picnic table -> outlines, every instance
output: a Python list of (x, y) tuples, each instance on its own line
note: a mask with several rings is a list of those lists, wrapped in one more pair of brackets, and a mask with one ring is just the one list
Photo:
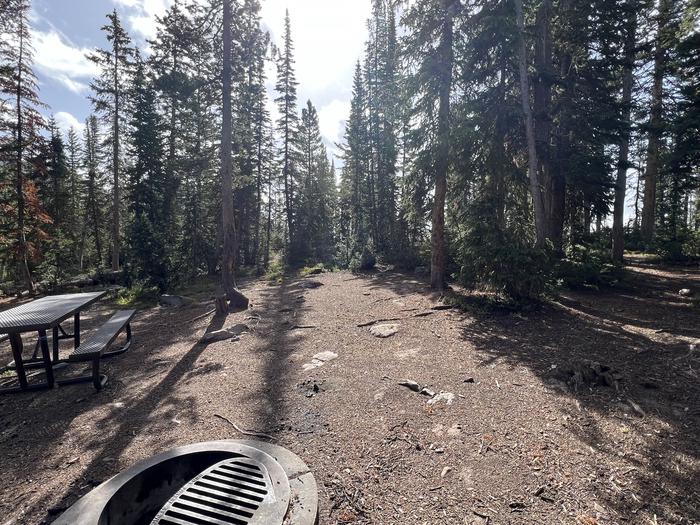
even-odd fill
[[(99, 358), (123, 353), (129, 347), (131, 340), (130, 322), (135, 314), (135, 310), (119, 311), (88, 340), (81, 344), (80, 313), (102, 298), (107, 291), (92, 292), (47, 296), (0, 312), (0, 334), (8, 334), (14, 361), (19, 386), (0, 389), (0, 393), (52, 388), (56, 384), (68, 384), (92, 380), (98, 390), (105, 383), (106, 377), (99, 374)], [(93, 360), (93, 375), (56, 381), (54, 377), (54, 368), (70, 361)], [(37, 347), (33, 356), (27, 360), (23, 359), (23, 348), (22, 333), (38, 333)], [(46, 382), (29, 385), (26, 374), (26, 368), (45, 368)], [(127, 341), (123, 348), (104, 354), (107, 348), (125, 327), (127, 332)], [(68, 359), (60, 359), (59, 344), (62, 339), (73, 339), (73, 351)], [(68, 334), (60, 324), (73, 316), (73, 334)], [(47, 334), (48, 330), (52, 330), (52, 353), (49, 349)], [(36, 357), (37, 349), (41, 349), (41, 357)]]

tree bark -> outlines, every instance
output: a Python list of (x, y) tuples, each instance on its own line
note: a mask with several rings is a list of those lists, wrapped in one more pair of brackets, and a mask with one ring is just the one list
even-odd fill
[(34, 285), (28, 262), (28, 250), (25, 231), (25, 213), (23, 160), (24, 146), (23, 128), (24, 124), (22, 106), (22, 91), (24, 48), (25, 44), (24, 37), (25, 30), (24, 25), (24, 15), (20, 13), (19, 46), (19, 53), (17, 71), (16, 100), (16, 183), (17, 208), (18, 252), (17, 252), (19, 271), (30, 293), (34, 293)]
[(114, 67), (113, 78), (114, 100), (113, 131), (113, 199), (112, 222), (112, 257), (111, 266), (113, 271), (119, 271), (120, 243), (119, 237), (120, 229), (120, 212), (119, 207), (120, 203), (119, 172), (119, 141), (120, 127), (119, 123), (120, 97), (118, 78), (119, 52), (119, 39), (115, 37), (113, 50), (114, 54)]
[(438, 291), (444, 290), (445, 282), (445, 252), (444, 229), (444, 212), (447, 187), (447, 172), (449, 167), (450, 137), (449, 119), (450, 113), (450, 97), (452, 81), (453, 57), (453, 11), (456, 0), (442, 0), (441, 5), (444, 15), (443, 25), (438, 50), (439, 99), (438, 118), (438, 142), (436, 150), (435, 194), (432, 215), (431, 242), (431, 289)]
[(235, 256), (236, 246), (233, 201), (232, 158), (232, 113), (231, 100), (232, 78), (232, 33), (231, 29), (232, 19), (231, 0), (223, 0), (223, 56), (222, 79), (222, 107), (221, 160), (222, 226), (223, 247), (222, 252), (222, 279), (221, 290), (217, 298), (216, 304), (218, 313), (227, 313), (230, 308), (238, 309), (248, 305), (248, 299), (235, 289)]
[(529, 98), (529, 78), (527, 70), (527, 55), (524, 34), (524, 18), (522, 4), (522, 0), (514, 0), (516, 15), (516, 22), (518, 29), (518, 61), (520, 81), (521, 100), (528, 148), (528, 171), (531, 195), (533, 200), (534, 215), (535, 219), (536, 246), (544, 247), (546, 239), (546, 222), (544, 206), (538, 171), (538, 163), (532, 113)]
[(653, 84), (651, 94), (651, 108), (650, 112), (647, 157), (647, 161), (644, 179), (644, 186), (641, 231), (642, 239), (648, 247), (653, 241), (656, 217), (656, 194), (658, 178), (660, 167), (660, 152), (663, 120), (663, 85), (666, 63), (666, 45), (663, 40), (663, 35), (669, 20), (670, 0), (660, 0), (654, 58)]
[(637, 16), (636, 8), (631, 7), (626, 29), (625, 52), (622, 87), (622, 98), (623, 112), (622, 119), (624, 127), (621, 137), (616, 179), (612, 234), (612, 248), (611, 257), (614, 264), (622, 264), (624, 251), (624, 216), (625, 198), (627, 179), (626, 175), (629, 167), (629, 156), (632, 93), (635, 56)]
[[(552, 94), (553, 72), (551, 24), (551, 0), (543, 0), (538, 8), (536, 17), (535, 62), (536, 76), (533, 80), (534, 86), (534, 94), (533, 119), (539, 175), (542, 186), (542, 196), (546, 219), (547, 238), (552, 242), (557, 252), (561, 250), (563, 233), (564, 193), (563, 179), (559, 170), (553, 167), (551, 151), (552, 129)], [(565, 6), (561, 9), (566, 11), (566, 2), (562, 2)]]

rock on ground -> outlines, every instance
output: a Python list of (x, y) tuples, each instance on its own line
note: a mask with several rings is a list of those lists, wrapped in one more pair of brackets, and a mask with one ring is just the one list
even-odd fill
[(179, 307), (192, 302), (192, 300), (188, 298), (177, 295), (164, 294), (160, 296), (160, 304), (164, 306)]
[(338, 354), (331, 351), (325, 351), (316, 354), (313, 356), (311, 362), (303, 364), (304, 372), (312, 369), (317, 368), (325, 364), (325, 363), (338, 357)]
[(391, 336), (397, 333), (399, 329), (399, 324), (378, 324), (373, 326), (368, 331), (373, 335), (380, 338), (386, 338)]

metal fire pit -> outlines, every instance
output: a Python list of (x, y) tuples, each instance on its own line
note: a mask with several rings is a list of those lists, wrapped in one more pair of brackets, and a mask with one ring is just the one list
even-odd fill
[(201, 443), (173, 449), (142, 461), (103, 483), (79, 500), (56, 520), (53, 525), (312, 525), (317, 523), (318, 500), (316, 483), (308, 468), (297, 455), (281, 447), (262, 442), (242, 440), (227, 440)]

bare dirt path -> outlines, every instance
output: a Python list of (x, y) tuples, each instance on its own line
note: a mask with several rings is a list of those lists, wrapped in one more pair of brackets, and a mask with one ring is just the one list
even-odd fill
[[(390, 272), (358, 277), (348, 273), (330, 273), (272, 286), (258, 280), (246, 287), (254, 308), (222, 319), (209, 316), (192, 321), (210, 307), (153, 308), (140, 313), (134, 326), (136, 343), (128, 353), (106, 364), (110, 382), (99, 394), (86, 385), (0, 398), (0, 523), (48, 523), (82, 494), (135, 461), (181, 444), (242, 436), (216, 413), (244, 428), (266, 433), (301, 456), (315, 472), (321, 493), (320, 523), (433, 524), (700, 524), (700, 311), (677, 292), (680, 288), (700, 289), (699, 268), (658, 268), (641, 264), (630, 267), (632, 278), (618, 290), (570, 292), (538, 311), (525, 314), (488, 313), (476, 314), (430, 309), (437, 302), (415, 278)], [(204, 333), (239, 323), (250, 327), (238, 340), (198, 343)], [(395, 318), (398, 332), (384, 339), (373, 336), (366, 321)], [(437, 393), (453, 393), (429, 405), (431, 398), (397, 384), (408, 378)], [(338, 354), (320, 365), (312, 356), (324, 352)], [(317, 288), (303, 288), (308, 279), (323, 283)]]

